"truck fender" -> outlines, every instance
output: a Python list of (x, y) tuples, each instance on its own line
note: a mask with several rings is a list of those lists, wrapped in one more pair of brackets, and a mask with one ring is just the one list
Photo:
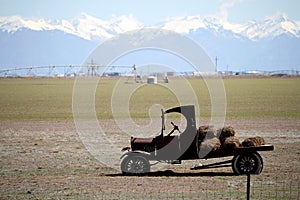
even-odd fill
[(121, 156), (120, 159), (122, 159), (126, 156), (134, 155), (139, 154), (143, 154), (141, 155), (147, 158), (149, 155), (150, 157), (150, 153), (148, 152), (138, 150), (136, 151), (128, 151)]

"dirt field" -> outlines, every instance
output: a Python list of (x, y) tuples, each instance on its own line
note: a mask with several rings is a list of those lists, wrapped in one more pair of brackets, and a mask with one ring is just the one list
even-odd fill
[[(234, 176), (230, 167), (195, 171), (189, 169), (200, 164), (207, 164), (225, 160), (220, 159), (184, 161), (182, 165), (168, 165), (155, 169), (147, 176), (140, 177), (122, 176), (119, 169), (112, 169), (104, 165), (91, 154), (83, 144), (78, 134), (73, 121), (72, 98), (74, 79), (54, 79), (2, 78), (0, 84), (0, 199), (177, 199), (246, 199), (246, 176)], [(270, 152), (261, 152), (264, 162), (263, 172), (257, 176), (251, 176), (251, 199), (300, 199), (300, 163), (299, 159), (300, 149), (300, 102), (299, 77), (281, 78), (276, 77), (262, 78), (247, 78), (229, 78), (224, 80), (227, 102), (226, 124), (234, 127), (240, 140), (254, 136), (263, 136), (268, 144), (275, 144), (275, 150)], [(95, 98), (97, 115), (99, 122), (105, 129), (107, 137), (114, 140), (119, 148), (129, 145), (129, 135), (123, 134), (113, 120), (111, 112), (111, 97), (116, 79), (105, 80), (98, 86)], [(178, 102), (169, 94), (159, 86), (147, 85), (133, 95), (130, 106), (131, 115), (138, 124), (147, 124), (149, 106), (158, 102), (166, 108), (178, 106)], [(195, 91), (201, 107), (201, 120), (210, 119), (210, 97), (204, 81), (193, 77), (190, 82)], [(208, 121), (200, 121), (198, 125), (207, 125)], [(110, 158), (119, 163), (119, 156)], [(158, 128), (151, 136), (157, 135)]]
[[(214, 199), (246, 199), (246, 176), (234, 176), (230, 167), (195, 171), (189, 169), (199, 163), (206, 164), (221, 160), (201, 160), (184, 162), (180, 165), (169, 165), (144, 177), (136, 177), (122, 176), (120, 172), (109, 168), (103, 165), (88, 152), (77, 135), (76, 129), (72, 121), (0, 121), (0, 187), (0, 199)], [(261, 152), (264, 162), (264, 168), (262, 174), (251, 177), (251, 196), (255, 199), (300, 199), (300, 162), (299, 158), (300, 150), (300, 119), (271, 119), (231, 120), (225, 123), (234, 127), (240, 140), (247, 137), (258, 135), (263, 136), (268, 144), (275, 144), (275, 152)], [(99, 122), (104, 126), (111, 128), (110, 132), (121, 138), (126, 138), (127, 136), (118, 135), (118, 131), (114, 122), (106, 120)]]

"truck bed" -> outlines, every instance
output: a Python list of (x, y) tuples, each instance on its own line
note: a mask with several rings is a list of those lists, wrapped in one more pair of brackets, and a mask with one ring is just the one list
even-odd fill
[(260, 145), (262, 146), (258, 146), (244, 147), (243, 146), (231, 149), (227, 149), (221, 148), (214, 151), (211, 151), (208, 155), (203, 158), (207, 159), (212, 158), (216, 158), (230, 156), (238, 155), (239, 154), (250, 153), (258, 151), (270, 151), (274, 150), (274, 146), (272, 145)]

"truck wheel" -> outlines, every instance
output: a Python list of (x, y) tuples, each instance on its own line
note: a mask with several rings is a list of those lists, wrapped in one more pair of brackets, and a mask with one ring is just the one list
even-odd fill
[(248, 154), (242, 154), (234, 156), (233, 160), (232, 161), (232, 167), (233, 171), (236, 175), (255, 174), (260, 174), (263, 168), (263, 160), (260, 155), (256, 152)]
[(121, 165), (121, 170), (123, 174), (132, 175), (144, 175), (150, 172), (150, 165), (149, 160), (144, 157), (145, 156), (135, 155), (128, 155), (122, 160)]

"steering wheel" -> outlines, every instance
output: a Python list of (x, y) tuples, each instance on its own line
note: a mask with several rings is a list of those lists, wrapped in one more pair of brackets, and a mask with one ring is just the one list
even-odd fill
[(173, 130), (166, 136), (170, 136), (176, 129), (180, 134), (182, 132), (178, 129), (180, 128), (172, 122), (171, 123), (173, 126)]

